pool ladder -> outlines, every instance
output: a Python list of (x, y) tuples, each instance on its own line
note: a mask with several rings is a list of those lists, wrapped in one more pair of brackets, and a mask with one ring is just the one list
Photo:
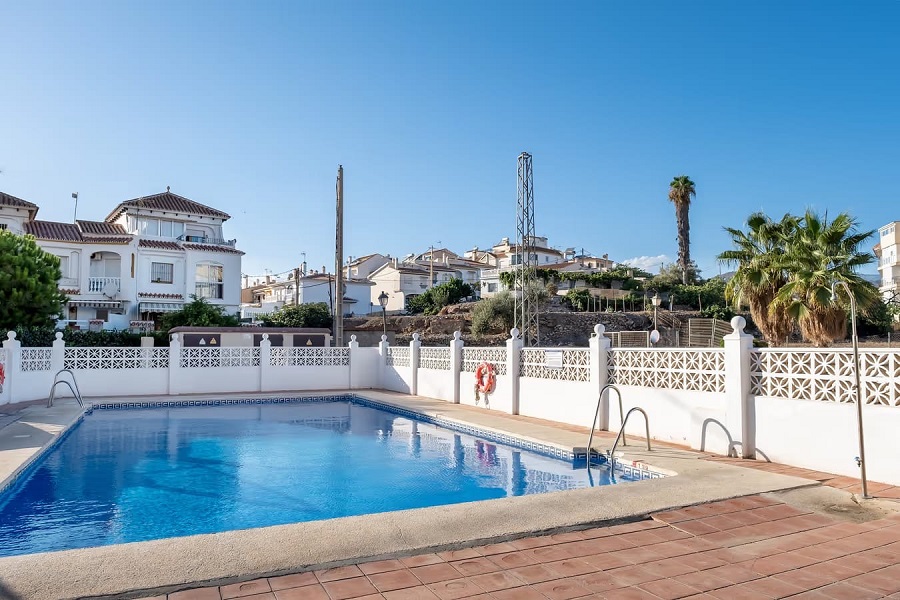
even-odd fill
[(621, 394), (620, 390), (613, 384), (607, 384), (601, 390), (598, 399), (597, 406), (590, 430), (590, 434), (586, 451), (586, 465), (589, 471), (591, 465), (592, 445), (592, 441), (604, 393), (608, 390), (612, 390), (616, 392), (619, 406), (621, 427), (609, 455), (611, 464), (614, 457), (615, 451), (620, 441), (624, 447), (628, 445), (625, 436), (625, 426), (629, 417), (633, 412), (638, 411), (644, 415), (646, 431), (647, 450), (651, 451), (649, 429), (649, 420), (646, 412), (641, 407), (635, 407), (629, 410), (627, 414), (624, 414)]
[[(78, 386), (74, 373), (69, 369), (62, 369), (55, 374), (53, 383), (50, 392), (48, 402), (48, 408), (53, 406), (53, 402), (55, 397), (55, 390), (58, 384), (64, 384), (69, 388), (81, 408), (85, 406), (81, 395)], [(59, 378), (64, 373), (71, 375), (72, 382), (66, 381)]]

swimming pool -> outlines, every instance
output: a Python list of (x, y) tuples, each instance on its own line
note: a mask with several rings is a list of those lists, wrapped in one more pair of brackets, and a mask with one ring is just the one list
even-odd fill
[(494, 441), (490, 437), (450, 430), (360, 399), (341, 397), (316, 401), (126, 410), (93, 410), (64, 440), (43, 457), (0, 498), (0, 556), (6, 556), (216, 532), (565, 490), (631, 480), (594, 469), (591, 475), (569, 461)]

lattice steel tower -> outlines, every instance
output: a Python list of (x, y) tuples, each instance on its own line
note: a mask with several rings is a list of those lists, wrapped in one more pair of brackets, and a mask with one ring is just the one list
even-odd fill
[(515, 325), (520, 330), (524, 346), (535, 346), (539, 344), (538, 301), (533, 295), (532, 287), (536, 281), (537, 258), (534, 253), (535, 238), (532, 157), (529, 153), (523, 152), (518, 156), (517, 233), (514, 271), (515, 281), (513, 291), (515, 298)]

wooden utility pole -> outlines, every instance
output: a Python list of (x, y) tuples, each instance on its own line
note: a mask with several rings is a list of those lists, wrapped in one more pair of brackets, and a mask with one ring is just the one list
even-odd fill
[(334, 347), (343, 347), (343, 172), (342, 165), (339, 164), (336, 185), (336, 241), (335, 264), (335, 281), (333, 327)]
[(300, 276), (300, 268), (294, 268), (294, 305), (299, 305), (299, 300), (300, 284), (299, 280)]

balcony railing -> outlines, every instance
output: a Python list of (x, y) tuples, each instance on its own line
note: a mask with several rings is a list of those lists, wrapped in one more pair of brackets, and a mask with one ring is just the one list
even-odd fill
[(227, 240), (218, 238), (213, 238), (204, 236), (184, 235), (180, 235), (177, 239), (184, 242), (193, 243), (224, 246), (231, 247), (235, 247), (236, 243), (236, 239)]
[(110, 284), (114, 284), (116, 293), (120, 291), (120, 277), (90, 277), (88, 280), (88, 293), (103, 293)]

